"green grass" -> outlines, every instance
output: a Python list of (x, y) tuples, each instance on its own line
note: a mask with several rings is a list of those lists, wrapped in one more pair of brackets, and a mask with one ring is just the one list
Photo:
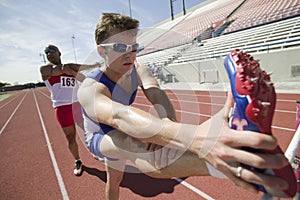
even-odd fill
[(15, 94), (0, 94), (0, 101), (1, 101)]

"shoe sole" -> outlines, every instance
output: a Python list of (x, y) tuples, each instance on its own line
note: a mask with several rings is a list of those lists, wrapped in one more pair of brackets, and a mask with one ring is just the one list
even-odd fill
[[(241, 130), (249, 130), (259, 132), (266, 134), (272, 135), (271, 127), (276, 101), (276, 95), (274, 87), (270, 80), (270, 75), (261, 69), (259, 63), (253, 57), (246, 53), (237, 49), (230, 52), (230, 53), (226, 58), (224, 64), (225, 67), (230, 80), (231, 88), (236, 105), (234, 115), (230, 121), (231, 128)], [(280, 169), (267, 169), (262, 171), (248, 166), (249, 169), (259, 171), (268, 174), (274, 175), (283, 179), (289, 183), (288, 189), (282, 191), (276, 190), (260, 185), (256, 185), (259, 190), (273, 196), (284, 197), (293, 197), (297, 190), (295, 174), (290, 164)], [(265, 151), (266, 153), (279, 154), (277, 153), (283, 154), (283, 152), (278, 145), (275, 150), (269, 151)], [(236, 122), (244, 122), (239, 126), (243, 125), (243, 127), (238, 127)], [(246, 150), (260, 152), (261, 150), (248, 149)]]
[(105, 162), (105, 159), (100, 157), (93, 154), (92, 153), (93, 158), (98, 161), (103, 162)]
[(82, 163), (79, 169), (76, 169), (76, 165), (73, 171), (74, 175), (77, 176), (81, 176), (83, 171), (82, 167), (83, 169), (83, 167)]

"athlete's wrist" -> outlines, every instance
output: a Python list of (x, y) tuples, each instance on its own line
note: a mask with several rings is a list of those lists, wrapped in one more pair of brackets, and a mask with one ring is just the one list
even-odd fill
[(212, 165), (205, 161), (206, 166), (210, 175), (217, 178), (221, 178), (222, 179), (227, 178), (223, 173), (212, 166)]

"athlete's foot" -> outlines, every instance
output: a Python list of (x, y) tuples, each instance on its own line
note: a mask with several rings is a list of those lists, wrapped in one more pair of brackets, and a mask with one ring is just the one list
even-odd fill
[[(250, 55), (237, 49), (232, 51), (226, 58), (224, 64), (230, 80), (232, 92), (235, 102), (235, 111), (230, 123), (231, 128), (241, 130), (247, 130), (258, 131), (263, 133), (272, 135), (271, 129), (271, 125), (275, 107), (276, 99), (276, 95), (274, 87), (270, 79), (270, 75), (261, 69), (259, 63)], [(274, 196), (287, 197), (291, 197), (295, 195), (297, 189), (295, 175), (292, 166), (288, 165), (280, 169), (268, 169), (262, 172), (280, 177), (289, 183), (289, 188), (283, 191), (275, 190), (261, 186), (257, 186), (259, 190)], [(278, 145), (275, 150), (267, 152), (265, 153), (280, 154), (284, 154)], [(250, 169), (257, 170), (249, 166), (247, 167)], [(258, 149), (253, 151), (259, 151)]]
[(74, 175), (79, 176), (82, 174), (82, 161), (80, 160), (76, 160), (74, 170), (73, 171)]
[(100, 157), (93, 154), (92, 154), (94, 159), (98, 161), (103, 162), (105, 161), (105, 159)]
[(248, 118), (250, 120), (260, 128), (260, 132), (264, 133), (271, 134), (271, 125), (275, 108), (276, 100), (276, 95), (273, 84), (270, 79), (270, 74), (269, 74), (261, 69), (259, 63), (253, 57), (246, 53), (236, 50), (232, 52), (232, 55), (237, 64), (236, 67), (236, 84), (235, 88), (240, 95), (249, 95), (251, 100), (249, 104), (246, 109), (246, 115)]

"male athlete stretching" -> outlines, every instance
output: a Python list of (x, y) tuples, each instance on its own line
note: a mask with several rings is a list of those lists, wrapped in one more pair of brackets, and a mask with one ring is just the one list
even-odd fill
[(75, 122), (83, 129), (83, 123), (81, 108), (80, 104), (78, 103), (77, 96), (78, 83), (77, 80), (81, 81), (86, 77), (77, 71), (82, 70), (89, 68), (98, 66), (98, 64), (91, 65), (69, 64), (62, 64), (61, 59), (61, 53), (57, 47), (53, 45), (48, 45), (44, 51), (49, 62), (48, 64), (40, 67), (40, 71), (43, 80), (51, 93), (51, 97), (56, 114), (56, 118), (63, 130), (68, 141), (68, 145), (69, 149), (73, 156), (75, 160), (74, 174), (78, 176), (82, 174), (82, 162), (79, 155), (77, 142), (76, 141), (76, 129)]
[[(84, 80), (78, 92), (78, 98), (84, 109), (84, 122), (86, 143), (89, 150), (95, 155), (106, 158), (105, 162), (107, 175), (106, 198), (112, 200), (119, 198), (119, 185), (122, 179), (125, 165), (128, 160), (141, 171), (153, 177), (165, 178), (193, 176), (204, 176), (209, 175), (219, 177), (227, 177), (237, 185), (257, 193), (257, 189), (252, 183), (266, 186), (275, 190), (282, 190), (288, 188), (288, 184), (284, 179), (255, 171), (244, 168), (241, 173), (240, 163), (258, 168), (281, 168), (289, 164), (282, 154), (277, 155), (271, 154), (261, 154), (257, 152), (249, 152), (240, 148), (242, 146), (266, 150), (274, 149), (277, 145), (276, 139), (269, 135), (246, 131), (241, 134), (237, 131), (229, 128), (224, 118), (224, 109), (210, 119), (200, 125), (195, 125), (176, 122), (175, 112), (171, 103), (164, 91), (160, 89), (158, 83), (145, 66), (135, 61), (139, 44), (136, 41), (139, 21), (126, 16), (113, 13), (104, 13), (96, 26), (95, 36), (98, 54), (103, 58), (105, 63), (103, 69), (97, 69), (94, 73)], [(140, 87), (157, 112), (159, 117), (131, 106), (136, 96), (138, 87)], [(148, 143), (162, 145), (157, 147), (150, 144), (150, 153)]]

